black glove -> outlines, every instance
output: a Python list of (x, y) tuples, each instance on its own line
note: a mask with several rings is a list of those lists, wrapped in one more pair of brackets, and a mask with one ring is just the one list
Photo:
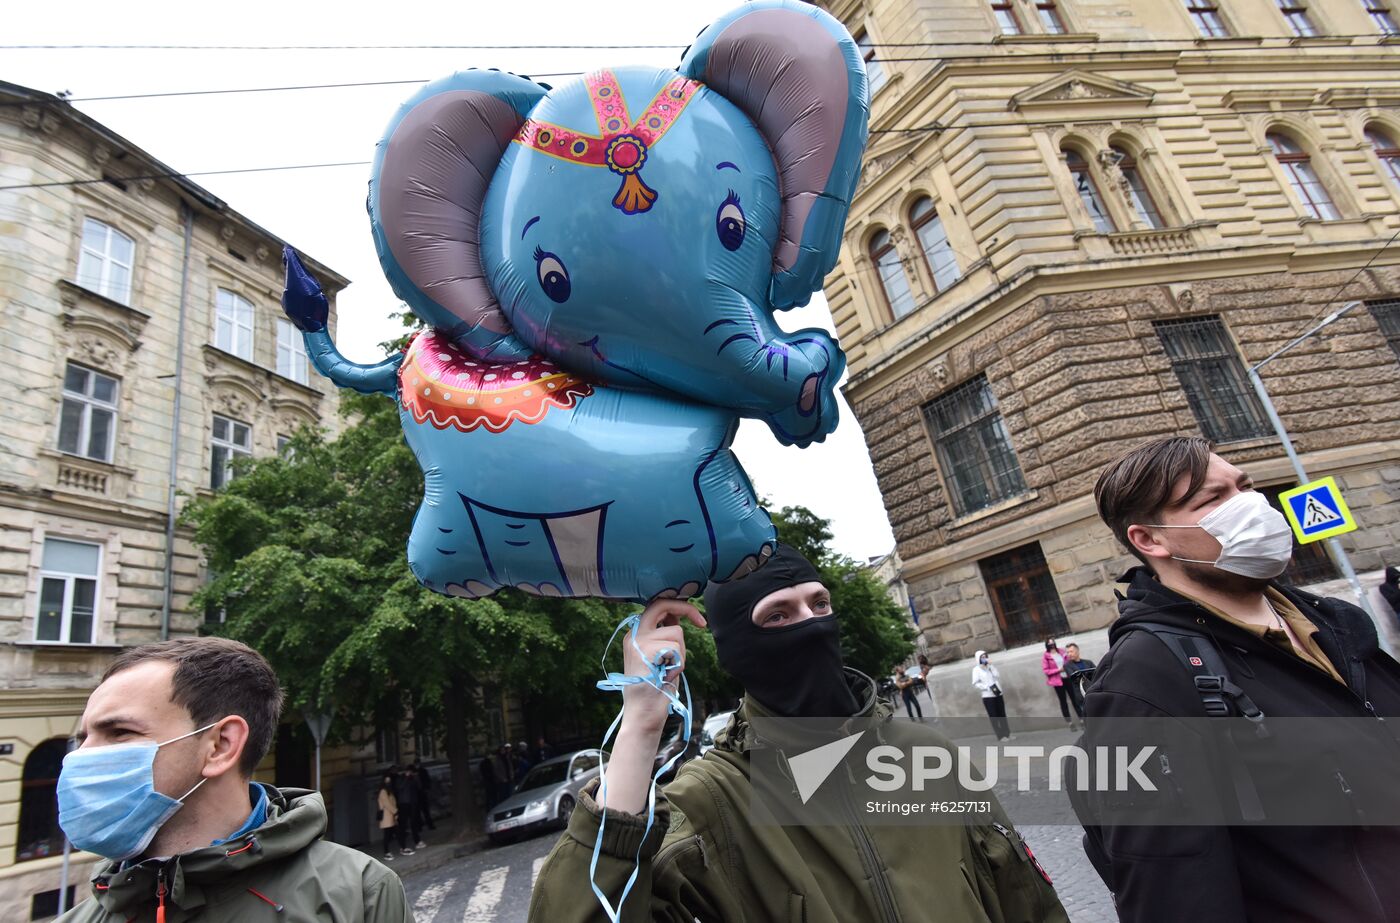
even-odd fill
[(993, 695), (1000, 698), (1003, 694), (998, 685), (994, 683), (990, 688)]

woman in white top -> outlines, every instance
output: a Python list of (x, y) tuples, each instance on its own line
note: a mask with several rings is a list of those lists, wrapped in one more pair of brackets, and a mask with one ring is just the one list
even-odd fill
[(978, 650), (975, 657), (975, 664), (972, 671), (972, 684), (981, 691), (982, 700), (998, 740), (1012, 739), (1006, 715), (1005, 701), (999, 683), (999, 672), (991, 663), (985, 651)]

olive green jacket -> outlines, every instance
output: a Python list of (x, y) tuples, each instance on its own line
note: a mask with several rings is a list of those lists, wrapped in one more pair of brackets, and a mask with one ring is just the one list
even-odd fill
[[(757, 702), (746, 700), (706, 756), (685, 764), (657, 798), (655, 825), (645, 837), (645, 817), (609, 811), (597, 867), (597, 883), (615, 904), (640, 852), (640, 873), (622, 909), (622, 921), (658, 920), (679, 923), (741, 923), (745, 921), (792, 921), (796, 923), (850, 923), (854, 921), (939, 921), (943, 923), (1059, 923), (1068, 919), (1048, 881), (995, 800), (995, 822), (982, 825), (779, 826), (754, 824), (750, 818), (749, 750), (757, 743), (748, 720), (766, 716)], [(607, 919), (589, 884), (589, 866), (602, 815), (594, 797), (596, 780), (582, 791), (567, 830), (546, 860), (533, 893), (528, 919), (542, 923), (566, 923)], [(881, 733), (888, 743), (950, 744), (921, 724), (885, 723)], [(848, 670), (858, 701), (867, 701), (861, 715), (889, 722), (890, 709), (876, 698), (871, 680)], [(944, 797), (933, 789), (928, 799)]]
[(382, 864), (355, 849), (321, 840), (328, 819), (320, 793), (268, 787), (268, 819), (255, 830), (219, 845), (196, 849), (164, 860), (152, 859), (122, 869), (121, 863), (108, 863), (93, 879), (93, 898), (82, 902), (62, 917), (60, 923), (119, 923), (155, 921), (160, 890), (164, 889), (165, 923), (260, 923), (299, 923), (303, 921), (335, 921), (339, 923), (412, 923), (413, 915), (399, 878)]

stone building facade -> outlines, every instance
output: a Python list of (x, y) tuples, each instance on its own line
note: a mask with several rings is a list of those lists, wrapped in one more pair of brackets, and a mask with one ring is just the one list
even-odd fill
[[(198, 550), (172, 520), (184, 498), (214, 489), (231, 475), (227, 462), (240, 456), (272, 456), (300, 426), (337, 426), (337, 394), (329, 382), (310, 373), (300, 336), (280, 319), (282, 241), (119, 136), (50, 95), (0, 82), (0, 377), (0, 904), (7, 919), (43, 918), (56, 904), (62, 837), (54, 821), (53, 780), (87, 696), (114, 655), (127, 646), (198, 632), (207, 614), (190, 610), (190, 596), (205, 577)], [(348, 280), (312, 261), (332, 300)], [(79, 853), (70, 880), (82, 889), (92, 857)]]
[[(929, 654), (943, 661), (1104, 626), (1114, 617), (1113, 579), (1133, 561), (1095, 516), (1091, 487), (1105, 464), (1126, 448), (1159, 435), (1204, 433), (1270, 492), (1294, 486), (1293, 473), (1244, 372), (1344, 302), (1363, 303), (1260, 373), (1311, 475), (1337, 475), (1362, 529), (1343, 539), (1360, 571), (1400, 562), (1400, 104), (1400, 17), (1385, 3), (1276, 3), (1270, 0), (841, 0), (825, 4), (865, 49), (872, 89), (871, 139), (838, 265), (824, 287), (851, 368), (846, 394), (864, 431)], [(1332, 578), (1336, 569), (1318, 545), (1301, 547), (1286, 579), (1305, 584)]]

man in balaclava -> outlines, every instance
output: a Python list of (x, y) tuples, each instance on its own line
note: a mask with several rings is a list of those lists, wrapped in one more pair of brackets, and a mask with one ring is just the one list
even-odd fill
[(857, 711), (857, 701), (843, 668), (839, 626), (829, 595), (816, 568), (795, 550), (781, 545), (765, 564), (749, 574), (723, 584), (711, 583), (704, 593), (705, 606), (720, 665), (743, 685), (746, 693), (777, 715), (788, 717), (848, 717)]
[[(762, 746), (749, 725), (755, 717), (862, 717), (885, 723), (891, 717), (869, 677), (843, 666), (837, 616), (819, 571), (796, 551), (783, 546), (749, 575), (706, 589), (706, 617), (682, 600), (655, 600), (641, 616), (636, 635), (624, 641), (624, 672), (641, 676), (647, 672), (632, 643), (651, 659), (669, 650), (684, 663), (683, 619), (712, 630), (720, 665), (744, 685), (745, 698), (710, 752), (683, 765), (673, 781), (657, 793), (654, 814), (648, 815), (647, 794), (667, 712), (667, 698), (644, 682), (625, 687), (623, 717), (607, 768), (605, 796), (596, 779), (581, 790), (569, 824), (540, 873), (530, 907), (531, 921), (580, 921), (605, 919), (593, 887), (615, 903), (633, 878), (635, 885), (621, 905), (619, 920), (806, 920), (1005, 921), (1009, 923), (1057, 923), (1068, 920), (1048, 880), (993, 798), (994, 824), (786, 827), (752, 821), (749, 750)], [(921, 725), (900, 724), (929, 736)]]

